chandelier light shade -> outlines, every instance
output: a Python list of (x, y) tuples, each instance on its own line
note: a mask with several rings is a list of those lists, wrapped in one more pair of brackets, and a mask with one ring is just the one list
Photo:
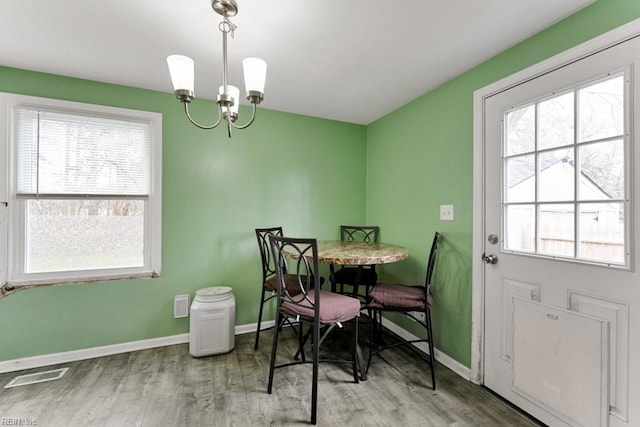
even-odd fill
[(246, 90), (248, 94), (254, 92), (264, 93), (264, 88), (265, 86), (267, 63), (261, 59), (252, 57), (243, 59), (243, 70)]
[[(239, 88), (231, 85), (227, 85), (227, 91), (228, 95), (232, 97), (235, 100), (239, 100), (240, 92)], [(239, 102), (234, 102), (234, 104), (229, 107), (229, 110), (232, 115), (232, 123), (237, 119), (239, 108)], [(219, 95), (224, 95), (224, 86), (219, 86)], [(223, 111), (223, 115), (226, 114), (226, 110)]]
[(229, 32), (233, 36), (236, 27), (229, 19), (237, 14), (237, 3), (233, 0), (212, 0), (211, 5), (213, 10), (224, 18), (218, 27), (222, 34), (223, 69), (222, 74), (222, 84), (219, 88), (219, 93), (216, 101), (218, 105), (218, 119), (213, 125), (202, 125), (194, 121), (189, 113), (189, 104), (195, 98), (194, 91), (194, 62), (191, 58), (181, 55), (171, 55), (166, 58), (176, 98), (183, 104), (186, 117), (193, 124), (202, 129), (212, 129), (216, 127), (224, 120), (227, 124), (228, 136), (232, 136), (232, 128), (241, 129), (249, 127), (255, 119), (256, 113), (256, 107), (264, 98), (267, 63), (261, 59), (252, 57), (243, 60), (243, 69), (245, 82), (246, 98), (252, 105), (252, 114), (248, 122), (243, 125), (236, 124), (240, 101), (240, 92), (238, 88), (228, 83), (227, 40)]
[(189, 57), (181, 55), (170, 55), (167, 59), (167, 61), (173, 86), (175, 91), (186, 91), (193, 99), (194, 87), (194, 61)]

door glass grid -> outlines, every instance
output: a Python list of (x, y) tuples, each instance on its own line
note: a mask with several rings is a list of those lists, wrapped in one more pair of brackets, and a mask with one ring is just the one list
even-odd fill
[(625, 73), (617, 73), (532, 102), (507, 111), (504, 117), (503, 197), (504, 215), (504, 250), (527, 254), (627, 267), (629, 258), (627, 240), (627, 184), (625, 171), (629, 170), (628, 135), (625, 125), (628, 112), (625, 100), (629, 85)]

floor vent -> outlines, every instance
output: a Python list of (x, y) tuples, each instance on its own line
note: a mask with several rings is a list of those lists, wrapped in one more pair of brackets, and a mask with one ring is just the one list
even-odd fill
[(69, 368), (62, 368), (48, 371), (24, 375), (19, 376), (10, 381), (4, 388), (10, 388), (27, 385), (49, 381), (60, 379), (66, 373)]

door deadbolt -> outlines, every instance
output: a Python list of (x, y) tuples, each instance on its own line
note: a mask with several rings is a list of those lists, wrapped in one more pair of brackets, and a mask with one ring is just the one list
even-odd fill
[(493, 234), (490, 234), (488, 237), (488, 239), (489, 243), (494, 244), (494, 245), (498, 243), (499, 240), (497, 235)]

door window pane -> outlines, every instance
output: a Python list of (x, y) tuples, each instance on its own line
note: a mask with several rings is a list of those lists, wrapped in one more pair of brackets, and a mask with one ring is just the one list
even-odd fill
[(506, 161), (506, 172), (507, 176), (506, 185), (506, 200), (509, 202), (535, 202), (536, 177), (535, 170), (535, 155), (525, 155), (511, 158)]
[(624, 135), (624, 76), (621, 75), (614, 78), (597, 83), (581, 89), (578, 92), (579, 105), (578, 126), (579, 132), (578, 142), (590, 141)]
[(622, 139), (597, 143), (583, 145), (578, 148), (578, 155), (580, 167), (581, 178), (579, 188), (579, 200), (597, 200), (620, 199), (624, 199), (624, 147)]
[(574, 186), (575, 176), (575, 164), (572, 149), (563, 149), (541, 153), (539, 156), (539, 201), (572, 201), (575, 196)]
[(579, 205), (579, 254), (581, 258), (608, 262), (616, 264), (624, 264), (626, 257), (624, 241), (625, 232), (624, 227), (624, 203), (586, 203)]
[(541, 254), (571, 257), (574, 256), (574, 204), (546, 204), (539, 206), (539, 240), (538, 247)]
[(505, 245), (507, 250), (535, 252), (535, 205), (531, 204), (529, 205), (515, 205), (507, 206), (505, 210), (506, 224), (506, 234)]
[(574, 94), (571, 92), (544, 101), (539, 104), (539, 125), (538, 148), (539, 150), (569, 145), (573, 143), (574, 139)]
[(533, 151), (535, 147), (535, 105), (530, 105), (507, 113), (506, 118), (506, 130), (505, 134), (506, 146), (505, 154), (511, 155), (529, 152)]

